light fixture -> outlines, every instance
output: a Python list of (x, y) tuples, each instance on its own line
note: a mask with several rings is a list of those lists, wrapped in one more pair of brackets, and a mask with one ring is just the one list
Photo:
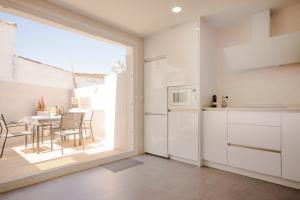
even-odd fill
[(172, 12), (174, 13), (178, 13), (182, 11), (182, 8), (178, 6), (176, 6), (172, 8)]

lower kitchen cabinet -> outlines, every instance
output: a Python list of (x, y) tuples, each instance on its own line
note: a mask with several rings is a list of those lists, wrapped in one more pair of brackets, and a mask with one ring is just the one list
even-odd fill
[[(246, 170), (264, 175), (269, 175), (277, 178), (281, 178), (279, 182), (284, 184), (289, 180), (300, 183), (300, 112), (296, 111), (282, 112), (272, 112), (232, 111), (208, 110), (202, 112), (202, 136), (203, 158), (204, 160), (222, 164), (233, 168)], [(300, 188), (299, 184), (296, 188)]]
[(198, 162), (199, 158), (199, 112), (197, 111), (183, 112), (177, 111), (168, 112), (168, 152), (172, 158), (174, 156), (179, 158), (186, 159), (192, 161)]
[(281, 154), (276, 152), (265, 151), (247, 148), (233, 146), (229, 146), (228, 153), (228, 165), (235, 167), (249, 170), (261, 173), (280, 177), (281, 175)]
[(282, 176), (285, 178), (296, 181), (300, 182), (300, 113), (283, 113), (282, 116)]
[(266, 126), (258, 125), (260, 126), (255, 125), (233, 124), (228, 124), (228, 143), (233, 144), (237, 144), (250, 147), (262, 148), (266, 150), (270, 150), (281, 151), (281, 127), (279, 126)]
[(209, 161), (211, 161), (222, 164), (227, 164), (227, 112), (225, 111), (206, 111), (202, 112), (202, 133), (203, 159)]

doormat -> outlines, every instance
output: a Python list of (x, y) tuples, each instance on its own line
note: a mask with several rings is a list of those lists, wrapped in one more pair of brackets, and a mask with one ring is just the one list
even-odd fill
[(124, 160), (117, 161), (103, 165), (101, 166), (103, 167), (115, 173), (116, 173), (123, 170), (127, 169), (143, 164), (143, 162), (137, 160), (131, 159), (122, 159)]

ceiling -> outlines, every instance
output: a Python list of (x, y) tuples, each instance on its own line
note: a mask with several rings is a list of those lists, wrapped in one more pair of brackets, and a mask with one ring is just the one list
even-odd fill
[[(218, 28), (221, 28), (243, 17), (251, 15), (253, 13), (266, 8), (276, 9), (299, 2), (299, 0), (83, 0), (49, 0), (49, 1), (67, 9), (69, 9), (87, 17), (92, 18), (114, 27), (128, 32), (140, 37), (146, 37), (162, 30), (191, 20), (196, 19), (200, 16), (204, 16), (208, 21)], [(171, 8), (178, 5), (182, 7), (182, 12), (177, 14), (171, 12)]]

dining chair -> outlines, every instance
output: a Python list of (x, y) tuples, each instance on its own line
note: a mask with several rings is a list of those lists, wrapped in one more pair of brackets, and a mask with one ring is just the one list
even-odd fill
[(63, 146), (65, 138), (70, 136), (74, 136), (74, 147), (76, 144), (76, 135), (79, 135), (80, 140), (82, 143), (82, 147), (84, 151), (84, 144), (82, 130), (82, 123), (84, 115), (84, 113), (67, 112), (63, 114), (62, 113), (60, 126), (58, 130), (59, 131), (54, 132), (55, 135), (59, 135), (61, 140), (61, 150), (63, 155), (64, 153), (64, 151)]
[(85, 113), (84, 116), (82, 127), (82, 128), (84, 131), (86, 137), (87, 139), (87, 130), (89, 130), (89, 139), (91, 135), (92, 137), (92, 139), (94, 143), (94, 138), (92, 124), (94, 113), (94, 111), (89, 111)]
[[(32, 145), (34, 145), (34, 135), (32, 131), (28, 131), (28, 124), (26, 123), (15, 123), (7, 124), (3, 114), (1, 114), (0, 117), (0, 139), (3, 135), (1, 134), (4, 134), (4, 140), (1, 151), (0, 159), (2, 158), (4, 151), (7, 139), (19, 137), (24, 136), (25, 138), (25, 148), (27, 148), (28, 136), (32, 135)], [(25, 129), (25, 131), (10, 131), (9, 129), (13, 128), (14, 127), (24, 127)]]

